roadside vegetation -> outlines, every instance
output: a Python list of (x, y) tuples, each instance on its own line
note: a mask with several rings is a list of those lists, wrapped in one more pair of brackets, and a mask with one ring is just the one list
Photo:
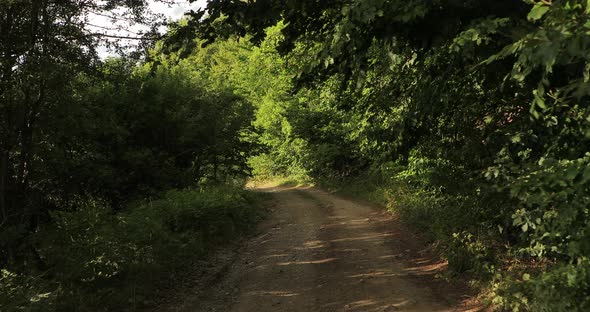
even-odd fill
[[(589, 221), (588, 208), (590, 173), (590, 116), (588, 105), (589, 4), (582, 1), (479, 1), (475, 2), (395, 1), (290, 2), (286, 6), (274, 1), (233, 6), (213, 0), (209, 14), (195, 29), (206, 38), (221, 40), (229, 30), (251, 34), (237, 45), (253, 46), (250, 56), (237, 61), (235, 77), (254, 68), (258, 76), (237, 82), (258, 105), (256, 123), (265, 152), (249, 160), (256, 174), (264, 177), (285, 176), (294, 181), (311, 182), (382, 203), (438, 246), (454, 275), (472, 278), (474, 286), (483, 291), (483, 300), (499, 310), (520, 311), (584, 311), (589, 309), (588, 292)], [(225, 29), (212, 22), (223, 15)]]
[(255, 194), (232, 187), (215, 187), (196, 190), (175, 190), (167, 192), (160, 199), (133, 203), (122, 212), (114, 213), (101, 202), (88, 202), (72, 211), (61, 211), (52, 213), (52, 223), (41, 228), (29, 238), (34, 245), (47, 270), (24, 275), (14, 271), (2, 270), (0, 292), (3, 311), (106, 311), (133, 310), (154, 304), (158, 288), (166, 285), (172, 277), (188, 273), (212, 250), (251, 230), (262, 216), (259, 207), (261, 199)]
[(100, 41), (85, 31), (84, 15), (90, 11), (109, 15), (130, 12), (118, 18), (145, 19), (145, 1), (19, 1), (0, 3), (0, 153), (0, 311), (118, 311), (135, 310), (153, 303), (156, 290), (203, 259), (218, 246), (231, 242), (254, 227), (261, 216), (260, 196), (242, 189), (250, 170), (246, 160), (257, 150), (252, 123), (254, 108), (251, 103), (209, 74), (209, 67), (200, 67), (209, 57), (201, 52), (195, 60), (175, 61), (148, 55), (98, 59), (96, 49)]
[[(586, 311), (590, 309), (590, 107), (590, 3), (573, 0), (535, 1), (391, 1), (209, 1), (207, 11), (193, 12), (136, 55), (100, 60), (96, 55), (97, 41), (69, 16), (79, 16), (87, 9), (109, 10), (132, 2), (116, 1), (99, 9), (74, 0), (60, 10), (52, 1), (39, 2), (20, 0), (0, 4), (3, 34), (0, 43), (0, 108), (3, 119), (0, 130), (0, 264), (1, 268), (0, 301), (16, 311), (101, 309), (107, 301), (122, 309), (134, 309), (145, 301), (154, 281), (181, 266), (182, 259), (206, 253), (210, 246), (230, 240), (252, 226), (259, 215), (253, 195), (240, 189), (249, 176), (261, 180), (286, 177), (291, 182), (314, 183), (383, 204), (437, 245), (454, 275), (470, 277), (485, 301), (499, 311)], [(132, 12), (142, 17), (142, 1), (136, 2)]]

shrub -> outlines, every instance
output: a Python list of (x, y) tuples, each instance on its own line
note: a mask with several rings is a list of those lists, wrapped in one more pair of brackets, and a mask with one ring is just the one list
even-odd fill
[(458, 273), (467, 271), (488, 277), (497, 259), (498, 223), (505, 224), (511, 215), (498, 207), (506, 206), (500, 195), (489, 190), (482, 190), (481, 184), (477, 184), (465, 177), (463, 169), (447, 160), (433, 159), (423, 156), (417, 151), (413, 151), (406, 166), (390, 162), (369, 170), (364, 175), (342, 181), (329, 181), (322, 183), (347, 194), (363, 198), (384, 205), (419, 232), (423, 233), (428, 240), (437, 242), (443, 255), (449, 262), (450, 270)]
[(49, 283), (38, 276), (30, 276), (19, 274), (2, 269), (0, 272), (0, 306), (3, 311), (21, 311), (34, 312), (51, 311), (55, 310), (57, 298), (60, 293), (61, 289), (53, 284)]
[(261, 215), (256, 206), (258, 195), (231, 187), (213, 187), (199, 190), (175, 190), (167, 192), (160, 200), (137, 202), (121, 213), (113, 213), (105, 203), (90, 201), (75, 211), (52, 212), (52, 223), (37, 233), (34, 239), (41, 258), (50, 269), (44, 276), (21, 275), (4, 270), (0, 274), (0, 303), (14, 311), (80, 311), (125, 310), (149, 303), (149, 299), (160, 281), (183, 269), (188, 262), (203, 256), (210, 250), (233, 239), (253, 227)]

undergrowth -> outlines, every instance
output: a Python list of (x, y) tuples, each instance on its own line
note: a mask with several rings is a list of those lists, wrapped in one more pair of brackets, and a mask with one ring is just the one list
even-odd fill
[[(543, 224), (541, 218), (531, 220), (518, 211), (518, 200), (496, 187), (477, 178), (463, 175), (461, 166), (415, 157), (410, 159), (408, 164), (400, 165), (391, 163), (368, 171), (362, 175), (340, 179), (324, 179), (318, 184), (338, 193), (377, 203), (399, 216), (403, 222), (409, 225), (437, 247), (442, 257), (448, 261), (447, 277), (469, 278), (469, 283), (482, 293), (483, 300), (497, 310), (516, 311), (587, 311), (590, 307), (590, 301), (586, 300), (590, 291), (590, 268), (588, 258), (578, 257), (564, 263), (555, 261), (556, 257), (536, 256), (535, 251), (546, 246), (539, 243), (532, 244), (531, 239)], [(561, 247), (553, 247), (551, 251), (565, 250)], [(575, 244), (576, 248), (583, 249), (585, 245)], [(545, 234), (542, 239), (547, 240), (552, 239)], [(570, 246), (569, 252), (578, 252)], [(528, 229), (522, 224), (528, 224)]]
[(52, 213), (53, 223), (42, 229), (32, 238), (41, 258), (48, 270), (34, 275), (2, 270), (0, 274), (0, 301), (3, 311), (125, 311), (152, 304), (152, 298), (157, 288), (161, 283), (186, 269), (186, 264), (203, 257), (218, 245), (227, 243), (253, 228), (262, 215), (257, 207), (262, 195), (231, 187), (217, 187), (198, 190), (173, 190), (166, 193), (161, 199), (134, 203), (126, 210), (116, 213), (101, 202), (90, 202), (74, 211)]

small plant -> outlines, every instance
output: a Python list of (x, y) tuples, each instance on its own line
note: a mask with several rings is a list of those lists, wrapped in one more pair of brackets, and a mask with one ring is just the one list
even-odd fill
[(453, 233), (451, 238), (446, 243), (443, 254), (448, 261), (449, 267), (455, 272), (461, 272), (470, 271), (484, 274), (493, 272), (493, 263), (495, 263), (495, 256), (493, 252), (492, 245), (486, 243), (470, 233), (465, 231)]

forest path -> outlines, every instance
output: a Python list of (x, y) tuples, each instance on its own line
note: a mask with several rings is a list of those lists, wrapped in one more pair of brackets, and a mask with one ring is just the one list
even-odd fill
[(431, 257), (428, 249), (420, 250), (409, 233), (390, 214), (370, 206), (353, 202), (314, 188), (272, 187), (258, 190), (272, 193), (275, 203), (270, 218), (261, 224), (261, 234), (245, 243), (234, 255), (210, 285), (192, 290), (172, 306), (157, 311), (230, 311), (249, 312), (286, 311), (448, 311), (478, 311), (477, 305), (464, 303), (457, 290), (434, 281), (433, 275), (445, 265)]

